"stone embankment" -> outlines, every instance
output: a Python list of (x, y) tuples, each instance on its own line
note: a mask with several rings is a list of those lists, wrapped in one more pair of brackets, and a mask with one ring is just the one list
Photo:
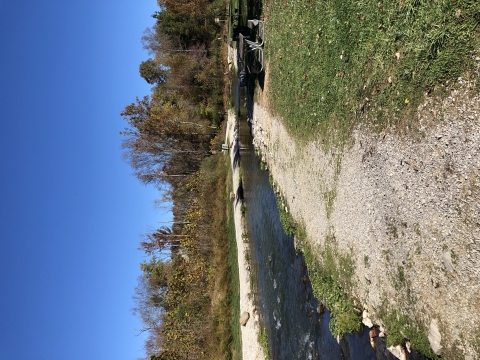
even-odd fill
[(241, 211), (242, 201), (235, 195), (240, 183), (240, 168), (236, 161), (236, 152), (239, 151), (237, 119), (233, 111), (229, 109), (226, 133), (230, 154), (232, 170), (233, 186), (234, 192), (231, 198), (234, 209), (234, 216), (238, 263), (240, 291), (240, 313), (242, 313), (240, 320), (241, 325), (242, 355), (242, 360), (264, 360), (263, 350), (258, 341), (258, 335), (260, 330), (259, 317), (258, 311), (254, 304), (254, 296), (251, 292), (251, 286), (250, 267), (245, 255), (249, 250), (249, 244), (243, 240), (243, 234), (246, 233), (244, 221)]
[(418, 132), (400, 136), (400, 131), (392, 127), (379, 134), (361, 126), (354, 131), (351, 145), (342, 148), (326, 147), (319, 141), (311, 141), (301, 145), (292, 138), (279, 119), (275, 117), (261, 104), (255, 104), (251, 120), (256, 148), (260, 151), (294, 218), (305, 226), (309, 242), (321, 249), (327, 235), (334, 235), (339, 251), (352, 256), (356, 265), (356, 287), (353, 295), (363, 303), (373, 323), (384, 326), (383, 320), (379, 315), (379, 309), (386, 308), (399, 311), (415, 319), (426, 333), (430, 330), (430, 343), (437, 353), (456, 353), (468, 359), (480, 358), (479, 348), (480, 326), (480, 97), (469, 91), (467, 82), (459, 80), (458, 89), (454, 90), (443, 101), (428, 99), (418, 109)]

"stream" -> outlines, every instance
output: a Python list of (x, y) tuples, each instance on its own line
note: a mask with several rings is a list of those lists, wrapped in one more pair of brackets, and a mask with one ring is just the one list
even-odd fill
[[(261, 324), (266, 329), (269, 341), (269, 350), (272, 359), (349, 359), (362, 360), (387, 359), (392, 360), (397, 359), (385, 347), (385, 339), (375, 337), (376, 352), (372, 347), (369, 336), (369, 329), (363, 326), (360, 334), (345, 334), (338, 343), (329, 330), (330, 315), (328, 311), (321, 313), (317, 312), (318, 301), (313, 295), (307, 268), (301, 253), (296, 254), (293, 238), (285, 234), (281, 225), (275, 195), (270, 185), (268, 171), (263, 169), (252, 145), (252, 137), (245, 108), (240, 106), (240, 88), (237, 81), (233, 84), (235, 112), (240, 115), (239, 124), (240, 165), (243, 175), (243, 191), (246, 221), (250, 246), (250, 259), (253, 277), (255, 305), (259, 308)], [(408, 359), (425, 359), (412, 353)]]

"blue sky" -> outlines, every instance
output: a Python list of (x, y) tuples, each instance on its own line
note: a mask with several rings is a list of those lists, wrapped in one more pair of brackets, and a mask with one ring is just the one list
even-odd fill
[(169, 219), (169, 215), (154, 209), (152, 200), (159, 195), (154, 188), (142, 186), (131, 174), (132, 170), (121, 159), (119, 131), (125, 126), (119, 112), (136, 97), (149, 94), (150, 87), (138, 74), (139, 63), (149, 57), (140, 42), (143, 30), (155, 21), (149, 16), (157, 9), (155, 0), (90, 0), (76, 1), (54, 0), (0, 0), (0, 102), (1, 106), (0, 153), (1, 160), (0, 197), (0, 360), (25, 359), (43, 360), (74, 359), (135, 359), (142, 356), (143, 336), (134, 336), (141, 325), (131, 312), (133, 292), (143, 254), (137, 250), (140, 234)]

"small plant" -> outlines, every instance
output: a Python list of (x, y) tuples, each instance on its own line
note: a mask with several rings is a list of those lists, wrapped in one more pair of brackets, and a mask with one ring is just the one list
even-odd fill
[(245, 216), (246, 208), (244, 204), (242, 203), (240, 207), (240, 209), (242, 216)]
[(336, 196), (336, 189), (332, 189), (332, 190), (324, 192), (324, 197), (326, 209), (327, 218), (329, 219), (333, 210), (333, 207)]
[(412, 347), (421, 353), (432, 359), (439, 359), (437, 355), (431, 350), (429, 341), (427, 337), (427, 331), (412, 319), (396, 310), (390, 312), (385, 316), (381, 316), (384, 320), (388, 335), (387, 338), (387, 347), (403, 344), (406, 339), (410, 340)]
[(405, 284), (405, 275), (403, 266), (398, 266), (397, 269), (397, 279), (395, 279), (394, 284), (394, 286), (396, 290), (400, 290)]
[(369, 266), (369, 257), (370, 256), (366, 255), (364, 257), (364, 264), (365, 268), (368, 268)]
[(295, 252), (296, 256), (298, 256), (302, 254), (303, 254), (303, 250), (299, 247), (301, 246), (296, 246), (295, 248)]
[(258, 341), (263, 350), (265, 358), (268, 359), (270, 359), (269, 349), (269, 345), (268, 336), (266, 329), (263, 327), (261, 327), (258, 336)]
[(457, 265), (458, 261), (458, 255), (454, 252), (453, 248), (451, 251), (451, 255), (452, 261), (454, 265)]
[(415, 253), (418, 255), (422, 254), (421, 253), (421, 242), (417, 242), (416, 244)]
[(419, 224), (418, 223), (414, 223), (416, 224), (413, 224), (414, 232), (417, 233), (415, 234), (419, 236), (421, 235), (420, 228)]
[(396, 226), (393, 222), (387, 222), (387, 236), (388, 234), (390, 235), (394, 238), (397, 239), (398, 237), (398, 231)]
[(387, 262), (391, 261), (390, 260), (391, 251), (388, 249), (386, 250), (382, 250), (382, 254), (383, 254)]

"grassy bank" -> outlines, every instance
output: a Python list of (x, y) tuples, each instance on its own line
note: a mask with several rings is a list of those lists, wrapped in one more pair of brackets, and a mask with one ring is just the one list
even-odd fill
[(211, 202), (209, 214), (216, 214), (212, 219), (214, 224), (209, 235), (214, 239), (213, 256), (210, 261), (209, 277), (212, 287), (206, 291), (211, 292), (212, 306), (212, 314), (210, 318), (216, 330), (216, 339), (209, 343), (210, 353), (206, 358), (213, 359), (223, 359), (242, 360), (241, 338), (239, 321), (240, 315), (239, 282), (237, 251), (232, 203), (228, 201), (228, 195), (231, 190), (232, 182), (228, 154), (222, 153), (213, 157), (203, 165), (202, 170), (214, 177), (216, 185), (205, 190), (210, 192), (215, 201)]
[(476, 0), (402, 0), (367, 0), (351, 1), (341, 0), (309, 1), (267, 0), (264, 6), (264, 14), (268, 22), (268, 43), (264, 46), (268, 54), (270, 83), (269, 92), (271, 107), (283, 117), (293, 134), (300, 138), (308, 138), (313, 134), (324, 134), (325, 139), (344, 140), (359, 121), (366, 121), (379, 130), (390, 124), (413, 126), (412, 121), (416, 106), (426, 97), (443, 93), (441, 84), (448, 84), (462, 75), (468, 80), (473, 76), (480, 39), (480, 6)]

